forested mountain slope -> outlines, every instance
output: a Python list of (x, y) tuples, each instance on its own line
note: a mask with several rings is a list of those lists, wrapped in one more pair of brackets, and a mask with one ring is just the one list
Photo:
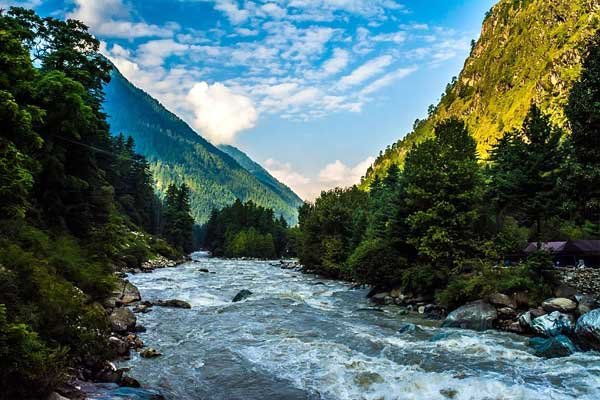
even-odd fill
[(243, 201), (253, 200), (256, 204), (274, 209), (276, 215), (282, 215), (293, 224), (297, 219), (298, 199), (282, 190), (280, 186), (267, 183), (261, 178), (248, 171), (234, 159), (205, 140), (178, 117), (166, 109), (155, 99), (133, 85), (114, 67), (111, 82), (105, 87), (106, 97), (103, 107), (108, 116), (112, 134), (124, 133), (135, 138), (136, 151), (148, 158), (158, 191), (164, 193), (170, 183), (180, 184), (184, 182), (191, 188), (191, 202), (193, 215), (198, 223), (205, 223), (213, 208), (221, 208), (232, 203), (238, 198)]
[(571, 87), (580, 75), (582, 57), (587, 41), (599, 25), (600, 0), (502, 0), (486, 14), (479, 40), (475, 43), (460, 75), (449, 84), (437, 107), (431, 106), (427, 119), (415, 122), (414, 130), (404, 138), (386, 149), (369, 170), (362, 186), (366, 189), (375, 175), (382, 176), (391, 163), (401, 164), (412, 145), (432, 136), (435, 123), (453, 116), (463, 119), (477, 142), (480, 154), (484, 156), (490, 148), (505, 132), (520, 126), (532, 102), (536, 102), (543, 112), (549, 114), (552, 122), (560, 127), (567, 128), (564, 110)]
[(232, 157), (244, 168), (253, 175), (261, 182), (269, 187), (289, 204), (296, 205), (297, 208), (303, 204), (303, 200), (287, 186), (276, 179), (264, 168), (239, 149), (233, 146), (227, 145), (220, 145), (218, 148)]

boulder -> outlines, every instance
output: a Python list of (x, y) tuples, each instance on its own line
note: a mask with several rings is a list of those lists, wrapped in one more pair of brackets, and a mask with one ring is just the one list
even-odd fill
[(463, 306), (451, 312), (446, 318), (442, 326), (447, 327), (469, 329), (481, 331), (491, 329), (498, 315), (496, 310), (493, 306), (486, 302), (481, 301), (477, 301)]
[(595, 309), (579, 317), (576, 324), (575, 331), (577, 337), (585, 347), (600, 351), (600, 309)]
[(129, 282), (125, 281), (121, 291), (120, 301), (124, 304), (129, 304), (141, 300), (141, 296), (138, 288)]
[(531, 311), (526, 311), (528, 312), (521, 313), (518, 317), (518, 322), (521, 327), (526, 330), (534, 329), (532, 327), (532, 319)]
[(207, 269), (205, 268), (201, 268), (197, 270), (199, 271), (197, 272), (207, 273), (211, 272)]
[(499, 308), (510, 307), (508, 308), (513, 308), (513, 309), (517, 307), (515, 303), (512, 298), (507, 295), (500, 293), (495, 293), (491, 295), (490, 295), (488, 299), (489, 303)]
[(560, 298), (572, 298), (576, 295), (577, 291), (576, 289), (570, 286), (565, 284), (560, 284), (554, 291), (554, 293), (555, 297)]
[(563, 314), (557, 311), (552, 312), (552, 313), (535, 318), (532, 320), (531, 327), (534, 331), (540, 335), (548, 337), (552, 337), (560, 335), (567, 335), (573, 332), (574, 327), (571, 315)]
[(109, 340), (109, 344), (111, 348), (115, 351), (118, 356), (125, 356), (129, 354), (129, 343), (117, 337), (113, 336), (112, 336), (107, 340)]
[(389, 297), (391, 297), (389, 292), (380, 292), (370, 296), (371, 301), (378, 304), (385, 304), (385, 299)]
[(563, 313), (568, 313), (573, 312), (577, 308), (577, 304), (573, 301), (567, 298), (560, 298), (551, 298), (546, 300), (542, 303), (542, 307), (546, 312), (551, 313), (557, 311)]
[(532, 309), (529, 310), (531, 314), (532, 318), (536, 318), (547, 314), (547, 313), (543, 308), (539, 307), (538, 308)]
[(394, 298), (394, 299), (398, 298), (402, 298), (403, 299), (405, 297), (402, 292), (400, 288), (395, 288), (390, 291), (390, 296)]
[(422, 305), (423, 306), (419, 306), (417, 310), (419, 314), (425, 314), (426, 307)]
[(517, 313), (513, 308), (509, 307), (502, 307), (497, 309), (499, 319), (506, 320), (512, 320), (516, 318), (517, 317)]
[(125, 370), (117, 369), (115, 365), (111, 362), (107, 362), (105, 366), (99, 371), (95, 374), (94, 379), (95, 381), (105, 383), (118, 383), (121, 379)]
[(576, 294), (575, 298), (578, 304), (577, 307), (577, 314), (580, 316), (585, 314), (589, 312), (594, 309), (596, 309), (598, 305), (595, 297), (590, 295), (586, 295)]
[(140, 388), (141, 386), (139, 382), (135, 379), (131, 377), (127, 376), (123, 376), (119, 382), (119, 386), (123, 387)]
[(117, 333), (124, 333), (135, 329), (136, 321), (136, 317), (130, 309), (126, 308), (115, 308), (109, 317), (111, 324), (112, 330)]
[(156, 349), (150, 347), (140, 352), (140, 356), (144, 358), (155, 358), (163, 355)]
[(518, 308), (527, 308), (529, 305), (529, 296), (527, 291), (519, 291), (521, 292), (516, 292), (511, 295), (511, 298), (513, 302), (516, 306)]
[(244, 289), (239, 292), (236, 295), (233, 299), (232, 302), (238, 302), (243, 300), (249, 297), (253, 294), (251, 291)]
[(569, 338), (563, 335), (560, 335), (548, 338), (532, 338), (529, 342), (530, 347), (532, 347), (536, 356), (540, 357), (551, 358), (566, 357), (578, 351), (577, 347), (573, 343)]
[(172, 308), (176, 308), (191, 309), (191, 305), (188, 303), (184, 301), (176, 299), (172, 299), (168, 300), (160, 300), (153, 304), (157, 305), (156, 306)]

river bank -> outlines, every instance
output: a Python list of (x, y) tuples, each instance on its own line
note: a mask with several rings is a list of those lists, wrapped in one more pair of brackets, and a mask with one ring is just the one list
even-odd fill
[[(117, 367), (128, 369), (128, 374), (148, 387), (156, 388), (167, 399), (263, 399), (267, 398), (306, 399), (524, 399), (597, 399), (600, 386), (600, 355), (596, 352), (571, 354), (557, 363), (536, 355), (525, 336), (491, 330), (484, 332), (440, 327), (441, 321), (433, 321), (416, 312), (406, 314), (400, 306), (375, 305), (367, 299), (368, 289), (286, 268), (279, 268), (266, 261), (203, 259), (173, 268), (155, 270), (152, 274), (134, 274), (127, 278), (138, 287), (145, 301), (154, 303), (162, 299), (177, 299), (190, 303), (191, 309), (153, 307), (151, 312), (137, 314), (138, 323), (148, 328), (138, 336), (163, 355), (155, 358), (145, 358), (133, 351), (129, 359), (117, 362)], [(231, 302), (243, 289), (251, 293), (240, 302)]]

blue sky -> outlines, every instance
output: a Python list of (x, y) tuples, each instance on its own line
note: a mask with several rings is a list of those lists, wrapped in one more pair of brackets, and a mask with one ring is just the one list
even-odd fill
[(478, 36), (484, 14), (494, 4), (491, 0), (115, 0), (0, 0), (0, 6), (19, 5), (34, 7), (40, 14), (76, 18), (84, 21), (102, 42), (102, 50), (132, 82), (148, 92), (185, 120), (200, 134), (214, 143), (235, 144), (307, 199), (313, 199), (321, 189), (356, 183), (379, 151), (407, 134), (415, 119), (423, 116), (429, 104), (436, 103), (450, 78), (458, 74), (469, 51), (469, 42)]

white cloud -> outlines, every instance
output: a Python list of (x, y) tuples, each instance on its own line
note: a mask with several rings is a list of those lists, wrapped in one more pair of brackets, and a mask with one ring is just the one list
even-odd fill
[(248, 10), (239, 7), (236, 0), (217, 0), (215, 5), (215, 9), (220, 11), (226, 14), (231, 23), (235, 25), (239, 24), (247, 20), (250, 14)]
[(311, 179), (310, 179), (294, 170), (290, 163), (283, 163), (277, 160), (271, 158), (264, 161), (263, 165), (268, 172), (281, 182), (293, 189), (301, 198), (306, 199), (314, 198), (314, 191)]
[(155, 66), (162, 65), (165, 59), (170, 56), (173, 55), (181, 54), (190, 49), (189, 45), (179, 43), (171, 39), (162, 39), (160, 40), (151, 40), (139, 46), (137, 50), (139, 63), (147, 67), (150, 66)]
[(250, 98), (233, 92), (221, 83), (209, 84), (205, 82), (196, 83), (188, 94), (187, 99), (193, 109), (195, 117), (193, 125), (202, 132), (204, 136), (214, 144), (233, 143), (236, 135), (242, 131), (254, 127), (258, 117), (258, 113)]
[(334, 49), (333, 56), (324, 63), (322, 67), (322, 72), (324, 76), (334, 75), (341, 71), (345, 69), (349, 62), (349, 52), (345, 50), (337, 48), (338, 49)]
[(273, 3), (267, 3), (261, 6), (261, 10), (267, 15), (274, 18), (279, 19), (284, 18), (287, 14), (287, 13), (286, 9), (279, 7), (277, 4)]
[(168, 37), (173, 35), (175, 31), (179, 28), (177, 24), (172, 23), (162, 27), (157, 25), (130, 21), (130, 9), (120, 0), (74, 0), (75, 5), (75, 9), (71, 12), (67, 14), (67, 18), (77, 19), (83, 22), (89, 26), (92, 32), (100, 36), (118, 38), (126, 38), (130, 39), (142, 37)]
[(404, 78), (413, 73), (418, 69), (414, 66), (407, 68), (402, 68), (387, 74), (371, 83), (362, 89), (361, 92), (362, 95), (368, 95), (374, 93), (383, 88), (392, 84), (396, 81)]
[(337, 160), (333, 163), (327, 165), (319, 172), (318, 177), (320, 182), (329, 186), (330, 187), (340, 186), (342, 187), (351, 186), (360, 182), (361, 177), (365, 175), (367, 169), (376, 160), (372, 157), (368, 157), (368, 158), (354, 166), (348, 166), (339, 160)]
[(340, 81), (339, 86), (343, 89), (357, 85), (374, 76), (380, 73), (392, 63), (392, 57), (388, 55), (384, 55), (373, 59), (367, 62), (355, 70), (350, 74), (343, 77)]

